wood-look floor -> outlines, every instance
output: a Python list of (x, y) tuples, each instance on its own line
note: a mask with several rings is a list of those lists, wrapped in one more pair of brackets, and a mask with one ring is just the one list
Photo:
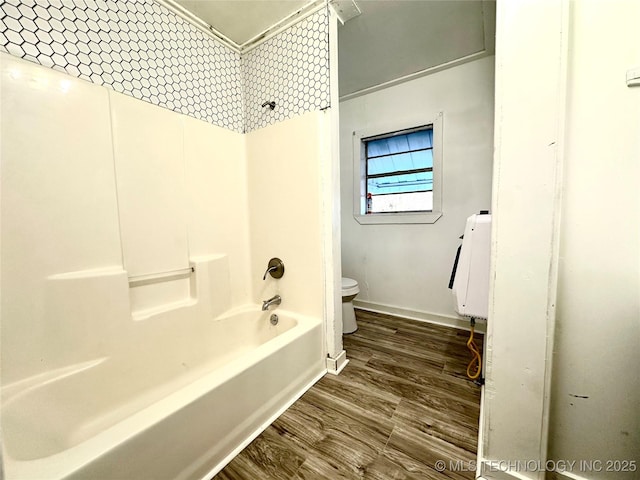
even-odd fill
[[(468, 332), (385, 315), (356, 310), (359, 329), (353, 334), (344, 336), (344, 345), (350, 362), (339, 376), (326, 375), (237, 456), (214, 478), (218, 480), (320, 479), (422, 480), (448, 478), (473, 480), (474, 472), (445, 470), (442, 474), (434, 469), (436, 460), (461, 461), (464, 466), (476, 459), (480, 394), (480, 388), (466, 378), (466, 369), (470, 356), (466, 346)], [(477, 342), (480, 346), (483, 339), (479, 336)]]

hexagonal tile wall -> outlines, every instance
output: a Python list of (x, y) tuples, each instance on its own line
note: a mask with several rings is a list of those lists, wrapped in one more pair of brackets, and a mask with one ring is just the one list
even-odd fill
[[(0, 3), (0, 49), (14, 55), (95, 83), (148, 102), (239, 132), (251, 131), (309, 111), (326, 108), (330, 104), (329, 77), (328, 12), (324, 8), (241, 56), (152, 0), (5, 0)], [(262, 103), (276, 101), (275, 110), (261, 107)]]
[[(247, 132), (311, 111), (330, 107), (329, 71), (328, 14), (327, 9), (322, 9), (251, 50), (242, 55), (243, 88), (245, 97), (245, 128)], [(275, 109), (261, 106), (266, 102), (275, 102)]]
[(244, 118), (240, 55), (216, 41), (167, 9), (151, 0), (106, 1), (102, 0), (5, 0), (0, 3), (0, 49), (14, 55), (95, 83), (148, 102), (239, 132), (244, 132)]

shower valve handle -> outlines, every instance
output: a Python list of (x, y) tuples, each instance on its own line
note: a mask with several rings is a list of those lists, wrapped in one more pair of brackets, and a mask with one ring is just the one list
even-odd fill
[(267, 270), (264, 272), (263, 280), (266, 280), (267, 275), (270, 274), (274, 278), (278, 279), (282, 277), (284, 273), (284, 263), (278, 258), (274, 257), (269, 261)]
[(266, 280), (266, 275), (276, 270), (277, 267), (273, 266), (272, 267), (268, 267), (268, 268), (265, 273), (263, 277), (263, 280)]

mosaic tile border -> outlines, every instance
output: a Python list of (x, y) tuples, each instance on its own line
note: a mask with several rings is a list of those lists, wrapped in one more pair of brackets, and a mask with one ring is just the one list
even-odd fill
[[(326, 9), (320, 10), (242, 56), (216, 41), (185, 20), (152, 0), (4, 0), (0, 5), (0, 50), (157, 105), (239, 132), (247, 132), (310, 111), (329, 107), (329, 78), (328, 13)], [(275, 110), (260, 107), (266, 101), (276, 101)]]
[[(247, 132), (311, 111), (327, 108), (330, 104), (329, 59), (329, 17), (327, 9), (322, 9), (258, 46), (254, 49), (242, 55), (243, 87), (245, 98), (245, 128)], [(274, 110), (261, 106), (266, 102), (273, 102), (277, 105)]]

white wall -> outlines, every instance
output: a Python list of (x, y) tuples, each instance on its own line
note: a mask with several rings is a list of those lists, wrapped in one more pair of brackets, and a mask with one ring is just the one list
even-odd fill
[[(555, 351), (553, 369), (552, 410), (550, 430), (550, 459), (635, 460), (640, 467), (640, 282), (640, 87), (628, 88), (625, 84), (625, 72), (640, 65), (640, 2), (628, 1), (571, 3), (566, 145)], [(575, 472), (591, 479), (638, 479), (638, 472)]]
[[(486, 377), (481, 414), (482, 441), (479, 447), (483, 459), (520, 461), (545, 459), (548, 397), (546, 375), (549, 364), (554, 315), (557, 255), (557, 214), (560, 203), (558, 179), (561, 171), (562, 151), (562, 131), (564, 28), (562, 2), (502, 2), (497, 3), (495, 157), (494, 161), (492, 247), (489, 317), (487, 326)], [(544, 472), (523, 472), (521, 468), (507, 466), (527, 478), (544, 478)], [(536, 73), (522, 80), (524, 71)]]
[[(340, 103), (342, 238), (342, 275), (358, 280), (361, 292), (355, 300), (366, 301), (371, 306), (393, 306), (416, 312), (426, 312), (443, 316), (455, 316), (452, 297), (448, 285), (456, 250), (468, 216), (481, 210), (490, 208), (493, 134), (493, 83), (494, 57), (488, 57)], [(443, 181), (443, 216), (434, 224), (406, 225), (361, 225), (353, 218), (353, 183), (352, 132), (387, 125), (395, 121), (420, 125), (434, 118), (439, 111), (444, 112)]]
[[(637, 370), (640, 360), (640, 192), (640, 89), (625, 86), (626, 71), (640, 64), (640, 45), (637, 23), (640, 7), (637, 1), (555, 1), (543, 2), (498, 2), (496, 61), (496, 145), (493, 204), (492, 279), (488, 329), (487, 369), (481, 417), (481, 460), (505, 462), (506, 476), (483, 464), (484, 478), (545, 478), (545, 472), (516, 465), (515, 461), (576, 461), (572, 471), (559, 478), (618, 479), (638, 478), (637, 466), (640, 461), (640, 385)], [(627, 472), (607, 468), (606, 460), (636, 461), (636, 467), (627, 464)], [(579, 462), (601, 461), (600, 470), (586, 471)]]

